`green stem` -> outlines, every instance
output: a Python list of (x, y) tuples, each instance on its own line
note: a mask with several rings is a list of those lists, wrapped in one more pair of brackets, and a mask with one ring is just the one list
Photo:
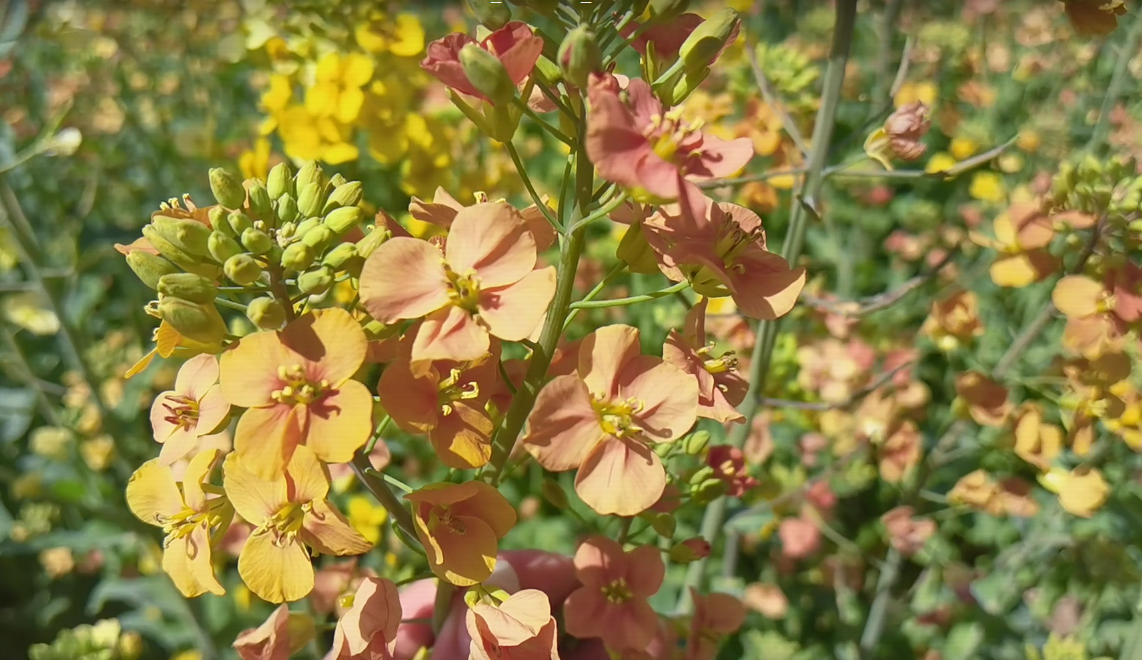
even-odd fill
[(552, 213), (550, 209), (543, 201), (541, 197), (536, 190), (526, 171), (518, 152), (512, 143), (509, 141), (504, 143), (506, 149), (520, 177), (533, 201), (547, 220), (555, 229), (559, 230), (560, 228), (558, 221)]
[(639, 295), (624, 298), (596, 301), (582, 300), (571, 304), (571, 309), (591, 309), (613, 307), (630, 305), (653, 300), (686, 290), (689, 286), (689, 281), (683, 281), (661, 290)]
[(605, 289), (619, 275), (627, 269), (628, 265), (625, 261), (619, 263), (609, 272), (604, 277), (591, 291), (587, 293), (583, 299), (577, 303), (572, 303), (570, 312), (564, 324), (564, 332), (567, 329), (582, 307), (576, 307), (575, 304), (591, 301)]
[[(857, 0), (837, 0), (834, 35), (827, 69), (824, 78), (821, 106), (815, 121), (803, 190), (803, 200), (794, 199), (790, 215), (790, 225), (782, 255), (794, 267), (802, 252), (807, 226), (806, 206), (814, 208), (824, 180), (824, 170), (826, 165), (855, 25)], [(745, 418), (744, 423), (735, 426), (729, 437), (730, 445), (741, 448), (750, 433), (752, 420), (760, 409), (760, 398), (765, 390), (770, 361), (780, 323), (779, 319), (760, 322), (752, 355), (749, 379), (749, 390), (739, 410)], [(722, 496), (709, 505), (703, 517), (700, 534), (713, 544), (722, 528), (727, 506), (727, 498)], [(679, 614), (691, 610), (690, 587), (700, 589), (704, 581), (708, 558), (704, 558), (689, 565), (678, 603)]]
[(412, 539), (418, 539), (410, 512), (389, 488), (385, 480), (373, 474), (372, 467), (368, 460), (367, 456), (358, 454), (350, 465), (363, 485), (388, 512), (394, 523)]
[(386, 414), (378, 424), (375, 429), (363, 453), (367, 457), (372, 454), (375, 448), (383, 433), (392, 420), (391, 416)]
[(609, 200), (604, 204), (589, 215), (573, 224), (570, 231), (573, 233), (582, 229), (598, 220), (608, 216), (612, 212), (624, 203), (628, 198), (627, 193), (621, 192)]

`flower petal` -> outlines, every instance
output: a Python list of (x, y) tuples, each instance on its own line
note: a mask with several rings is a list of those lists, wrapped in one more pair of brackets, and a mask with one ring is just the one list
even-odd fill
[(195, 526), (189, 535), (172, 538), (163, 553), (162, 564), (163, 569), (170, 577), (184, 597), (193, 598), (208, 592), (217, 595), (225, 595), (225, 590), (214, 575), (211, 559), (211, 549), (207, 524), (202, 523)]
[(648, 598), (656, 594), (661, 587), (665, 576), (665, 565), (662, 559), (662, 553), (657, 547), (645, 545), (633, 549), (626, 553), (627, 569), (626, 581), (628, 586), (635, 598)]
[(470, 586), (484, 581), (491, 575), (495, 565), (498, 546), (497, 538), (491, 527), (481, 519), (467, 516), (453, 518), (463, 531), (458, 531), (446, 525), (437, 525), (431, 534), (439, 551), (438, 555), (429, 549), (430, 566), (434, 573), (456, 586)]
[(364, 554), (374, 547), (357, 530), (352, 527), (344, 516), (325, 499), (312, 501), (312, 510), (303, 516), (303, 529), (301, 539), (322, 554), (339, 556)]
[(481, 319), (486, 323), (491, 334), (506, 341), (519, 341), (530, 336), (540, 323), (554, 294), (556, 286), (556, 271), (554, 267), (546, 267), (534, 270), (514, 284), (494, 290), (482, 290), (480, 295), (478, 313)]
[(474, 270), (479, 279), (481, 288), (496, 288), (516, 283), (535, 268), (537, 257), (535, 240), (519, 212), (506, 202), (487, 202), (463, 208), (457, 213), (449, 231), (445, 251), (446, 262), (458, 274), (462, 275)]
[(430, 368), (422, 375), (413, 375), (407, 356), (403, 356), (387, 366), (382, 373), (377, 386), (377, 390), (381, 404), (400, 428), (409, 433), (425, 433), (437, 425), (440, 406), (438, 402), (439, 375), (435, 369)]
[(639, 355), (624, 366), (619, 378), (617, 398), (624, 400), (633, 398), (641, 402), (643, 408), (635, 414), (638, 424), (650, 439), (658, 441), (668, 441), (676, 439), (687, 432), (696, 421), (698, 402), (698, 388), (696, 380), (674, 366), (666, 363), (660, 358)]
[(584, 502), (596, 512), (603, 515), (634, 516), (651, 507), (658, 501), (666, 486), (666, 473), (657, 455), (644, 444), (608, 438), (593, 450), (580, 467), (575, 482), (576, 491)]
[(308, 551), (298, 538), (278, 545), (275, 541), (273, 532), (255, 532), (247, 540), (238, 558), (238, 572), (245, 583), (254, 594), (268, 602), (277, 603), (297, 601), (309, 594), (314, 587), (314, 572)]
[(438, 423), (429, 433), (429, 438), (437, 455), (446, 466), (457, 469), (473, 469), (484, 465), (491, 459), (491, 435), (494, 430), (494, 424), (483, 409), (478, 409), (462, 401), (452, 403), (451, 413), (438, 417)]
[(314, 381), (326, 380), (335, 388), (353, 376), (363, 363), (367, 348), (367, 338), (359, 323), (345, 309), (329, 308), (306, 314), (290, 323), (279, 333), (283, 344), (310, 363), (307, 370), (309, 378)]
[(360, 290), (362, 303), (372, 316), (383, 323), (393, 323), (400, 320), (420, 318), (447, 305), (449, 286), (442, 256), (439, 250), (428, 242), (413, 238), (395, 237), (385, 242), (373, 252), (365, 262), (360, 279)]
[(267, 405), (274, 402), (270, 394), (282, 387), (278, 374), (278, 368), (298, 361), (292, 352), (284, 346), (277, 332), (263, 331), (244, 336), (236, 346), (222, 354), (220, 361), (220, 380), (223, 397), (232, 405), (249, 408)]
[(427, 316), (417, 330), (411, 352), (412, 363), (440, 360), (452, 360), (461, 362), (478, 360), (488, 352), (490, 344), (488, 332), (477, 323), (468, 312), (458, 307), (450, 305)]
[(593, 407), (586, 384), (579, 377), (568, 375), (554, 378), (540, 392), (526, 423), (524, 435), (521, 441), (525, 449), (546, 469), (552, 471), (565, 471), (579, 467), (594, 448), (605, 436)]
[(306, 408), (299, 406), (278, 404), (262, 408), (249, 408), (239, 419), (235, 432), (234, 447), (236, 452), (243, 457), (243, 464), (266, 480), (281, 475), (296, 447), (304, 441)]
[(638, 328), (626, 325), (616, 324), (603, 327), (585, 337), (580, 347), (578, 372), (591, 394), (613, 398), (618, 392), (618, 378), (626, 363), (642, 353)]
[(207, 499), (202, 485), (208, 482), (209, 476), (221, 452), (215, 448), (202, 451), (195, 455), (189, 462), (183, 474), (182, 485), (183, 500), (187, 508), (200, 512), (207, 511)]
[(181, 513), (184, 508), (184, 503), (170, 467), (159, 464), (157, 458), (144, 463), (132, 474), (126, 487), (126, 501), (133, 514), (142, 521), (155, 526), (163, 526), (167, 519)]
[(473, 481), (474, 493), (451, 507), (453, 515), (477, 517), (487, 523), (497, 538), (504, 538), (517, 522), (517, 513), (510, 503), (495, 487), (480, 481)]
[(1098, 303), (1103, 293), (1103, 288), (1102, 284), (1088, 277), (1077, 275), (1071, 275), (1062, 278), (1056, 284), (1052, 292), (1052, 300), (1056, 308), (1069, 318), (1082, 318), (1098, 314)]
[(310, 448), (320, 460), (330, 463), (346, 463), (352, 461), (354, 453), (367, 442), (372, 432), (373, 397), (365, 385), (355, 380), (347, 380), (336, 390), (308, 406), (308, 424), (304, 444)]
[(247, 468), (247, 462), (236, 453), (230, 453), (223, 462), (223, 487), (230, 502), (238, 514), (253, 525), (259, 526), (268, 518), (278, 513), (288, 502), (287, 482), (283, 474), (272, 480), (261, 479)]
[(203, 354), (187, 360), (180, 369), (176, 378), (174, 390), (196, 400), (200, 399), (206, 391), (218, 381), (220, 371), (217, 358), (213, 355)]

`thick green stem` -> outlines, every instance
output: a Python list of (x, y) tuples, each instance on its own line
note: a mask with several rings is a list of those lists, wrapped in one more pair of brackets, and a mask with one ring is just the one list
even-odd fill
[[(794, 200), (790, 216), (790, 225), (782, 255), (794, 267), (802, 252), (807, 226), (806, 207), (814, 208), (822, 187), (838, 107), (855, 24), (857, 0), (837, 0), (834, 36), (824, 83), (821, 106), (816, 118), (801, 199)], [(730, 444), (741, 448), (749, 434), (752, 420), (761, 407), (760, 399), (764, 391), (771, 357), (780, 323), (779, 319), (760, 322), (752, 356), (749, 376), (750, 388), (739, 410), (746, 419), (744, 423), (735, 426), (729, 437)], [(715, 542), (724, 522), (727, 500), (723, 496), (709, 505), (703, 517), (700, 533), (707, 541)], [(700, 588), (704, 580), (708, 557), (690, 564), (678, 603), (678, 612), (688, 612), (691, 607), (690, 587)]]
[(394, 523), (413, 539), (417, 537), (412, 517), (409, 511), (390, 489), (384, 479), (373, 473), (368, 457), (364, 455), (357, 455), (351, 465), (361, 483), (388, 512)]

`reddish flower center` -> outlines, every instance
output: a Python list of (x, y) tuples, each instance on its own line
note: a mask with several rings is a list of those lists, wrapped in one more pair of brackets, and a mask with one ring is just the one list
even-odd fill
[(188, 430), (195, 428), (199, 418), (199, 404), (197, 400), (185, 395), (176, 394), (168, 396), (163, 404), (169, 414), (164, 417), (165, 421), (181, 429)]
[(431, 532), (441, 527), (451, 530), (453, 533), (463, 535), (466, 531), (466, 526), (463, 521), (453, 515), (448, 507), (439, 506), (434, 508), (429, 515), (428, 527)]
[(479, 387), (477, 382), (460, 382), (460, 378), (463, 373), (461, 369), (452, 368), (448, 377), (440, 382), (438, 392), (438, 403), (442, 414), (446, 416), (452, 413), (454, 409), (453, 405), (456, 401), (476, 399), (479, 395)]
[(602, 396), (592, 396), (592, 406), (599, 420), (600, 425), (607, 434), (619, 438), (634, 438), (642, 433), (642, 429), (636, 423), (634, 415), (643, 410), (645, 404), (640, 400), (633, 398), (620, 401), (611, 401)]
[(275, 514), (267, 518), (258, 528), (254, 530), (253, 534), (272, 534), (274, 538), (274, 544), (278, 547), (283, 547), (294, 542), (303, 527), (303, 520), (305, 515), (311, 512), (313, 505), (309, 502), (304, 503), (288, 503)]
[(652, 143), (654, 153), (664, 160), (674, 163), (679, 151), (684, 158), (698, 154), (701, 141), (701, 119), (689, 125), (683, 121), (681, 108), (675, 108), (662, 115), (653, 115), (643, 130), (643, 135)]
[(601, 590), (605, 598), (611, 603), (620, 604), (625, 602), (633, 598), (633, 594), (627, 584), (625, 578), (619, 578), (602, 587)]
[(480, 292), (480, 279), (473, 269), (463, 274), (455, 272), (446, 262), (444, 267), (450, 288), (448, 295), (452, 304), (471, 313), (476, 313)]
[(289, 366), (279, 366), (278, 375), (282, 388), (271, 392), (271, 398), (276, 402), (287, 405), (308, 405), (328, 394), (331, 389), (329, 382), (324, 379), (317, 381), (311, 380), (302, 365), (296, 364)]

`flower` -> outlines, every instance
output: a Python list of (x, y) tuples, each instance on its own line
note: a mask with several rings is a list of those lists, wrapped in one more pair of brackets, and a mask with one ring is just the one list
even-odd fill
[(352, 527), (358, 531), (370, 544), (375, 544), (380, 541), (382, 527), (388, 518), (388, 511), (371, 497), (366, 495), (355, 495), (348, 500), (346, 511), (347, 519)]
[(890, 543), (902, 556), (907, 557), (914, 555), (922, 549), (925, 543), (936, 531), (936, 524), (934, 520), (928, 519), (921, 519), (913, 517), (914, 509), (908, 506), (899, 506), (881, 516), (881, 520), (887, 531)]
[(1020, 288), (1043, 279), (1056, 269), (1059, 261), (1045, 250), (1054, 235), (1054, 230), (1048, 218), (1042, 214), (1037, 203), (1017, 203), (996, 217), (993, 224), (995, 239), (991, 239), (973, 231), (968, 234), (974, 243), (999, 251), (1000, 255), (990, 268), (991, 279), (999, 286)]
[(298, 613), (290, 612), (287, 605), (281, 604), (265, 622), (256, 628), (246, 630), (239, 634), (232, 645), (242, 660), (285, 660), (306, 646), (316, 635), (315, 620), (307, 613)]
[(934, 301), (929, 315), (923, 325), (922, 332), (926, 334), (943, 350), (950, 350), (959, 345), (969, 342), (972, 338), (982, 336), (985, 330), (979, 315), (978, 298), (972, 291), (960, 290), (941, 300)]
[(684, 123), (680, 108), (667, 111), (653, 93), (649, 84), (640, 79), (632, 79), (625, 91), (625, 99), (611, 76), (593, 76), (588, 90), (591, 108), (587, 118), (586, 150), (601, 177), (645, 195), (662, 200), (677, 200), (684, 185), (697, 190), (690, 181), (702, 181), (731, 175), (745, 166), (754, 154), (752, 141), (746, 137), (728, 141), (700, 132), (701, 123)]
[(539, 323), (555, 289), (555, 268), (535, 268), (537, 260), (535, 240), (520, 213), (506, 203), (482, 203), (461, 209), (453, 220), (443, 254), (430, 242), (397, 236), (385, 242), (367, 259), (362, 272), (360, 289), (363, 304), (374, 318), (386, 324), (424, 317), (411, 348), (411, 361), (448, 360), (463, 361), (478, 360), (488, 353), (491, 335), (511, 342), (527, 338)]
[(336, 52), (329, 52), (317, 62), (314, 85), (306, 89), (305, 108), (312, 116), (323, 118), (330, 117), (343, 124), (349, 124), (355, 121), (359, 115), (365, 99), (364, 88), (373, 77), (374, 63), (370, 57), (360, 53), (350, 53), (343, 56)]
[(644, 225), (647, 240), (659, 255), (659, 269), (672, 280), (678, 282), (690, 280), (696, 292), (711, 298), (731, 296), (742, 314), (757, 319), (771, 320), (790, 312), (805, 284), (805, 268), (792, 269), (784, 258), (767, 250), (761, 219), (749, 209), (733, 204), (716, 202), (695, 190), (695, 194), (685, 193), (679, 203), (662, 206)]
[(712, 593), (704, 596), (691, 586), (690, 591), (695, 610), (690, 621), (690, 632), (684, 656), (685, 660), (712, 660), (717, 654), (719, 641), (722, 636), (731, 634), (739, 629), (744, 622), (746, 611), (741, 600), (728, 594)]
[(1033, 403), (1028, 403), (1023, 406), (1017, 418), (1014, 431), (1015, 437), (1014, 453), (1041, 471), (1049, 470), (1052, 462), (1062, 449), (1064, 438), (1062, 429), (1056, 425), (1043, 422), (1041, 409)]
[(468, 610), (465, 616), (465, 625), (471, 638), (469, 660), (498, 660), (502, 658), (545, 660), (558, 660), (558, 632), (548, 596), (543, 592), (532, 588), (514, 593), (497, 606), (483, 602), (478, 602)]
[[(208, 487), (208, 476), (219, 455), (217, 449), (199, 452), (190, 462), (181, 483), (175, 481), (171, 468), (155, 459), (146, 462), (131, 476), (126, 488), (126, 501), (133, 514), (145, 523), (164, 528), (165, 535), (162, 566), (182, 594), (190, 599), (207, 592), (223, 596), (225, 590), (214, 575), (211, 559), (212, 546), (228, 526), (233, 514), (229, 501)], [(208, 491), (215, 496), (207, 497)]]
[(314, 571), (310, 559), (310, 548), (323, 554), (340, 556), (362, 554), (372, 547), (328, 500), (329, 477), (314, 452), (306, 446), (297, 446), (284, 472), (271, 479), (262, 479), (244, 457), (237, 453), (229, 454), (224, 463), (224, 489), (237, 512), (255, 527), (239, 554), (238, 563), (239, 575), (254, 594), (271, 603), (300, 600), (314, 588)]
[(1125, 15), (1128, 11), (1123, 0), (1063, 0), (1065, 13), (1072, 26), (1079, 35), (1089, 37), (1107, 35), (1114, 31), (1118, 23), (1118, 16)]
[(411, 341), (406, 341), (402, 357), (391, 364), (383, 372), (377, 387), (382, 404), (400, 428), (410, 433), (427, 433), (435, 451), (445, 465), (459, 469), (477, 468), (487, 463), (491, 456), (491, 436), (494, 430), (494, 424), (485, 407), (497, 384), (500, 349), (497, 342), (491, 346), (492, 351), (476, 361), (459, 362), (450, 360), (434, 361), (414, 372), (410, 359)]
[(348, 660), (352, 658), (369, 658), (373, 660), (391, 660), (395, 649), (397, 631), (403, 613), (396, 586), (391, 580), (365, 576), (352, 597), (352, 605), (337, 623), (330, 658), (334, 660)]
[(1066, 511), (1077, 516), (1089, 518), (1106, 502), (1110, 488), (1098, 469), (1080, 467), (1070, 471), (1060, 468), (1053, 468), (1039, 476), (1039, 483), (1058, 496), (1060, 506)]
[(441, 483), (428, 485), (405, 496), (413, 504), (416, 533), (428, 555), (431, 569), (441, 578), (458, 586), (468, 586), (485, 581), (495, 568), (498, 543), (517, 522), (516, 512), (500, 492), (484, 482), (472, 481), (459, 484)]
[(956, 377), (955, 387), (957, 394), (963, 401), (971, 418), (982, 426), (998, 427), (1002, 425), (1013, 407), (1008, 398), (1008, 393), (1005, 387), (977, 371), (968, 371)]
[(468, 44), (474, 44), (496, 56), (503, 65), (512, 83), (518, 86), (531, 72), (543, 51), (543, 40), (525, 23), (512, 20), (480, 42), (465, 34), (454, 33), (428, 44), (425, 57), (421, 63), (421, 67), (449, 87), (464, 94), (486, 100), (490, 100), (475, 88), (466, 75), (460, 62), (459, 52)]
[(582, 638), (599, 637), (610, 650), (620, 652), (627, 649), (643, 650), (654, 637), (658, 626), (658, 617), (647, 601), (661, 586), (666, 572), (659, 549), (651, 546), (640, 546), (626, 552), (617, 541), (597, 535), (589, 538), (579, 546), (574, 558), (578, 579), (583, 585), (569, 596), (564, 605), (564, 625), (569, 634)]
[(229, 415), (230, 405), (223, 396), (218, 384), (219, 366), (216, 356), (204, 354), (190, 359), (180, 368), (173, 390), (162, 392), (155, 398), (150, 414), (155, 440), (163, 444), (159, 458), (162, 465), (169, 465), (183, 458), (194, 449), (200, 437), (212, 434), (220, 428)]
[[(409, 213), (415, 219), (448, 229), (461, 209), (466, 208), (442, 188), (437, 187), (432, 202), (427, 202), (413, 195), (409, 205)], [(554, 243), (556, 236), (555, 230), (538, 206), (534, 204), (519, 212), (536, 242), (536, 248), (538, 252), (544, 251)], [(477, 204), (489, 201), (485, 193), (476, 193)], [(501, 203), (505, 200), (494, 200)]]
[(890, 157), (895, 157), (907, 161), (918, 160), (926, 152), (926, 146), (921, 140), (930, 128), (929, 107), (921, 101), (915, 101), (897, 109), (885, 120), (882, 127), (873, 132), (866, 140), (864, 148), (869, 157), (875, 159), (887, 169), (893, 169)]
[(246, 467), (265, 480), (280, 476), (298, 446), (308, 446), (320, 460), (331, 463), (348, 463), (372, 432), (372, 396), (365, 386), (352, 378), (364, 361), (367, 341), (364, 331), (348, 312), (334, 308), (315, 311), (290, 322), (283, 330), (258, 332), (242, 338), (235, 347), (222, 355), (220, 361), (222, 394), (231, 405), (247, 408), (235, 429), (235, 449)]
[(821, 532), (817, 525), (810, 520), (803, 517), (783, 519), (778, 528), (778, 536), (782, 545), (782, 556), (791, 559), (801, 559), (811, 556), (819, 550), (821, 543)]
[(722, 422), (743, 422), (745, 418), (734, 408), (744, 400), (749, 384), (737, 370), (737, 360), (732, 350), (714, 358), (713, 353), (715, 342), (707, 341), (705, 329), (705, 315), (709, 299), (704, 298), (687, 313), (683, 334), (671, 329), (663, 349), (663, 357), (666, 362), (692, 375), (696, 380), (699, 392), (698, 407), (698, 416)]
[(577, 470), (575, 489), (585, 503), (600, 514), (635, 515), (655, 504), (666, 486), (666, 474), (660, 459), (649, 445), (677, 440), (696, 422), (698, 391), (695, 379), (657, 357), (641, 355), (638, 329), (624, 325), (611, 325), (598, 330), (584, 338), (578, 355), (578, 374), (555, 377), (540, 392), (526, 424), (522, 445), (544, 468), (553, 471)]
[(715, 477), (724, 481), (727, 485), (727, 494), (732, 497), (742, 497), (746, 492), (759, 485), (758, 480), (749, 474), (746, 465), (743, 451), (731, 445), (715, 445), (710, 447), (707, 457), (707, 465), (715, 469)]
[[(630, 21), (620, 33), (629, 39), (637, 30), (638, 34), (631, 43), (632, 48), (645, 57), (649, 49), (653, 48), (655, 59), (662, 66), (666, 67), (678, 57), (682, 45), (687, 39), (706, 19), (696, 13), (684, 13), (664, 22), (658, 21), (644, 28), (638, 21)], [(728, 46), (736, 41), (741, 25), (736, 23), (719, 50), (710, 58), (710, 62), (718, 60)]]

